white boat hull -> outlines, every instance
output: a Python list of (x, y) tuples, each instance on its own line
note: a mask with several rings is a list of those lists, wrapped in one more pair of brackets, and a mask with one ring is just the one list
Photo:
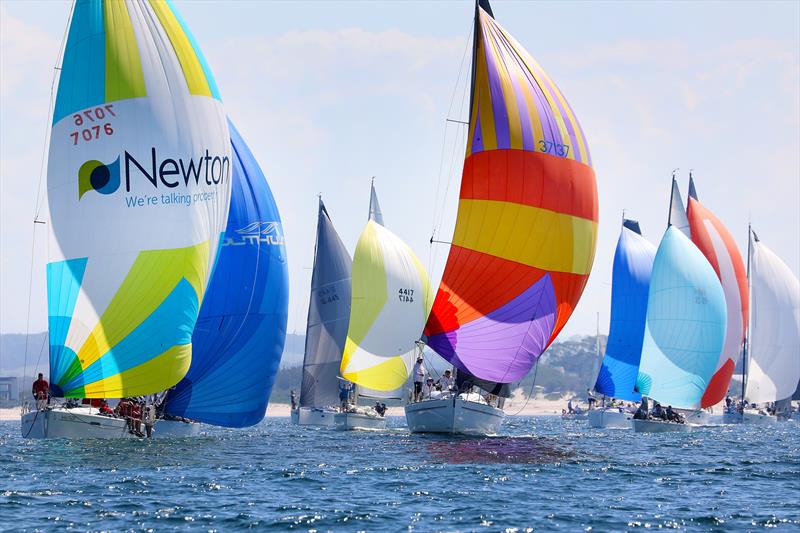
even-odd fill
[(297, 410), (292, 411), (292, 422), (299, 425), (318, 426), (330, 427), (334, 425), (334, 418), (337, 413), (332, 410), (305, 408), (300, 408)]
[(744, 424), (755, 425), (768, 425), (777, 424), (778, 421), (776, 416), (767, 414), (762, 414), (757, 411), (753, 410), (746, 409), (744, 412), (743, 420), (742, 420)]
[(407, 423), (410, 431), (414, 433), (424, 433), (422, 432), (477, 435), (493, 435), (499, 431), (505, 416), (502, 410), (488, 405), (456, 398), (428, 400), (406, 405), (405, 410)]
[(674, 432), (687, 432), (691, 431), (691, 426), (685, 422), (684, 424), (659, 420), (649, 420), (633, 419), (632, 422), (634, 431), (638, 433), (651, 433)]
[[(194, 437), (200, 435), (201, 424), (197, 422), (186, 422), (175, 420), (168, 420), (160, 419), (156, 421), (153, 430), (153, 438), (175, 438)], [(144, 432), (144, 425), (142, 427)]]
[(631, 429), (632, 414), (625, 412), (621, 412), (617, 409), (594, 409), (588, 412), (588, 422), (590, 427), (595, 428), (604, 428)]
[(34, 438), (38, 439), (53, 438), (69, 438), (73, 439), (94, 438), (131, 438), (136, 436), (128, 431), (126, 421), (123, 419), (100, 415), (97, 410), (86, 407), (79, 407), (68, 409), (56, 407), (47, 410), (33, 411), (24, 414), (21, 419), (21, 433), (24, 438)]
[(386, 419), (377, 415), (371, 415), (355, 412), (346, 412), (344, 413), (335, 413), (333, 426), (336, 430), (340, 430), (344, 431), (349, 430), (363, 429), (370, 430), (381, 430), (386, 428)]

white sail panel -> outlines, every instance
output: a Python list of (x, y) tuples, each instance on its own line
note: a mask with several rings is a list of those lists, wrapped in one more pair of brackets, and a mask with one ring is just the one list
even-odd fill
[(754, 239), (752, 246), (751, 271), (751, 314), (749, 355), (746, 362), (746, 401), (757, 403), (773, 402), (793, 396), (800, 380), (800, 283), (786, 264), (771, 249)]

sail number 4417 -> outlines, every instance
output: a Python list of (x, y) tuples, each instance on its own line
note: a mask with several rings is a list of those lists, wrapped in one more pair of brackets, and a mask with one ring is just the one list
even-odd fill
[(414, 302), (413, 293), (414, 295), (414, 289), (398, 289), (398, 297), (399, 301), (404, 303), (407, 302)]
[(85, 110), (79, 113), (75, 113), (72, 118), (75, 124), (79, 128), (69, 134), (73, 141), (73, 145), (77, 145), (79, 141), (89, 142), (98, 139), (102, 136), (108, 136), (113, 135), (114, 131), (110, 122), (102, 122), (116, 116), (113, 109), (113, 104), (105, 104), (107, 105)]

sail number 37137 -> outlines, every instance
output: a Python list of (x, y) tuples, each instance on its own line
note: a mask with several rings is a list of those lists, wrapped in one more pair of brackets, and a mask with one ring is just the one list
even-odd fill
[(98, 139), (102, 136), (111, 136), (114, 132), (111, 123), (105, 120), (116, 116), (113, 109), (113, 104), (105, 104), (107, 105), (85, 110), (79, 113), (75, 113), (72, 117), (75, 125), (79, 128), (69, 134), (73, 141), (73, 145), (77, 145), (79, 141), (88, 142)]

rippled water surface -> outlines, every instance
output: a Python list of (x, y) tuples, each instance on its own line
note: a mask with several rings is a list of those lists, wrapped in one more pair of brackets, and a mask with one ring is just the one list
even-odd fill
[(618, 531), (655, 528), (700, 531), (800, 530), (800, 423), (787, 423), (772, 427), (728, 426), (682, 434), (638, 434), (623, 430), (592, 431), (582, 422), (563, 422), (557, 417), (508, 418), (500, 436), (489, 438), (462, 438), (410, 435), (401, 426), (405, 420), (392, 418), (388, 432), (340, 432), (291, 426), (288, 419), (270, 419), (248, 430), (210, 430), (206, 437), (171, 441), (31, 441), (20, 438), (18, 422), (0, 422), (0, 528), (7, 529), (137, 530), (142, 529), (257, 530), (365, 530), (369, 531), (504, 530)]

